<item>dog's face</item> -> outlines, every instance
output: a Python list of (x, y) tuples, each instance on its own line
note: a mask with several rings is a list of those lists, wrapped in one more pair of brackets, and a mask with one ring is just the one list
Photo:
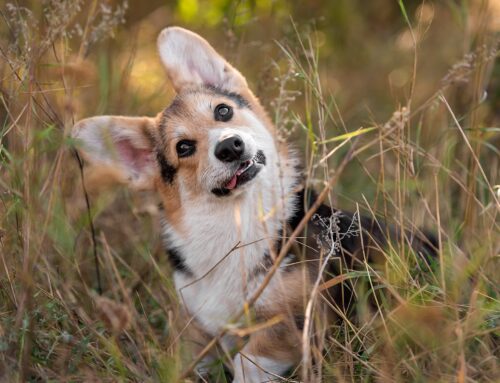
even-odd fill
[(160, 56), (177, 94), (171, 105), (155, 118), (104, 116), (82, 120), (74, 127), (73, 136), (83, 141), (83, 153), (91, 163), (114, 167), (133, 187), (144, 188), (155, 187), (172, 199), (173, 194), (195, 196), (207, 196), (226, 199), (240, 195), (257, 183), (259, 178), (266, 174), (269, 164), (277, 161), (276, 149), (271, 124), (262, 107), (249, 89), (243, 76), (227, 62), (201, 37), (180, 27), (166, 28), (157, 39)]
[(217, 197), (226, 197), (239, 195), (252, 185), (266, 165), (267, 159), (275, 150), (272, 136), (252, 107), (251, 102), (245, 99), (242, 95), (211, 87), (195, 88), (181, 91), (170, 106), (163, 112), (159, 126), (158, 154), (176, 169), (176, 177), (182, 189), (189, 193), (211, 194)]

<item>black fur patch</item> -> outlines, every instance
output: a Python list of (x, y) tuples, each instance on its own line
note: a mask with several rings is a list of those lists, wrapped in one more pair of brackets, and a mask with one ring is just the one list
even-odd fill
[(220, 197), (227, 196), (231, 191), (227, 189), (223, 188), (215, 188), (210, 191), (218, 197)]
[(266, 251), (259, 265), (258, 265), (254, 268), (250, 274), (250, 279), (253, 279), (259, 276), (259, 275), (266, 274), (270, 268), (273, 264), (273, 260), (271, 256), (268, 251)]
[(273, 264), (274, 263), (272, 258), (269, 252), (266, 251), (264, 255), (264, 257), (262, 261), (262, 267), (266, 269), (269, 269)]
[(167, 183), (171, 184), (173, 182), (175, 174), (176, 174), (176, 169), (168, 162), (163, 153), (157, 151), (157, 160), (160, 167), (161, 176), (163, 180)]
[(192, 271), (188, 268), (180, 251), (174, 248), (171, 248), (166, 250), (170, 262), (175, 271), (178, 271), (183, 273), (189, 276), (193, 276), (193, 275)]
[(296, 195), (295, 200), (295, 211), (293, 215), (288, 219), (288, 222), (292, 230), (295, 230), (303, 218), (305, 214), (306, 210), (305, 201), (305, 193), (306, 193), (305, 189), (301, 189)]
[(266, 157), (262, 150), (258, 150), (255, 156), (255, 162), (260, 163), (258, 164), (266, 165)]
[[(185, 107), (183, 103), (183, 101), (180, 97), (176, 96), (173, 100), (171, 104), (163, 111), (162, 116), (162, 120), (166, 115), (171, 116), (181, 116), (183, 111), (185, 111)], [(161, 121), (164, 125), (166, 123), (166, 119)]]
[[(386, 223), (381, 220), (377, 221), (372, 217), (363, 216), (359, 217), (355, 214), (348, 212), (335, 209), (321, 203), (310, 223), (320, 234), (324, 229), (320, 223), (320, 219), (327, 219), (335, 214), (338, 219), (338, 232), (334, 234), (334, 239), (339, 245), (342, 254), (354, 254), (363, 248), (369, 262), (373, 261), (371, 255), (370, 248), (384, 248), (390, 240), (399, 237), (399, 232), (398, 227)], [(412, 238), (411, 245), (414, 251), (421, 254), (426, 259), (430, 259), (436, 256), (437, 242), (434, 235), (425, 231), (418, 234), (404, 233), (408, 238)], [(299, 195), (297, 203), (298, 203), (299, 211), (304, 213), (296, 215), (294, 221), (291, 225), (299, 223), (301, 219), (300, 215), (305, 213), (306, 210), (311, 207), (318, 195), (312, 190), (303, 190), (297, 194)], [(304, 193), (307, 193), (308, 206), (304, 206)], [(348, 235), (354, 231), (359, 230), (359, 235)]]
[(298, 315), (294, 315), (293, 319), (294, 319), (295, 324), (297, 328), (297, 329), (302, 331), (304, 328), (305, 320), (305, 316), (301, 314), (296, 314)]
[[(251, 279), (257, 278), (258, 276), (267, 274), (270, 268), (273, 266), (274, 262), (270, 254), (266, 251), (262, 260), (260, 264), (254, 268), (250, 274)], [(288, 264), (295, 261), (295, 257), (291, 252), (285, 256), (283, 260), (280, 264), (280, 268), (283, 267), (282, 270), (285, 272), (293, 270), (293, 265), (289, 265), (292, 267), (288, 267)], [(276, 254), (279, 255), (278, 251)]]
[(228, 98), (234, 101), (239, 107), (243, 107), (251, 109), (250, 104), (244, 97), (237, 93), (228, 91), (224, 89), (218, 87), (212, 86), (206, 86), (205, 88), (210, 91), (217, 94)]

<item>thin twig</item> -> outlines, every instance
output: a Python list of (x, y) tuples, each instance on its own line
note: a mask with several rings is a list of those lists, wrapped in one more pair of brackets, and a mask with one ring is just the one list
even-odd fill
[(89, 226), (91, 231), (91, 236), (93, 248), (93, 253), (95, 265), (95, 268), (97, 283), (98, 292), (101, 296), (103, 291), (102, 288), (101, 277), (100, 273), (99, 260), (97, 248), (96, 235), (91, 212), (90, 200), (85, 184), (84, 174), (83, 167), (83, 162), (76, 149), (73, 149), (73, 153), (77, 161), (79, 166), (82, 185), (82, 189), (84, 194), (86, 205), (87, 214), (89, 222)]

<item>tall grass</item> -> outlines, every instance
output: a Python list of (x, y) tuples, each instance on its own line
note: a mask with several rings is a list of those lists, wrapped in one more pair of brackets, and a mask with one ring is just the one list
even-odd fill
[[(206, 31), (216, 44), (222, 36), (229, 56), (253, 80), (277, 125), (281, 139), (287, 139), (302, 151), (306, 182), (321, 191), (331, 205), (388, 221), (412, 234), (423, 228), (436, 232), (439, 244), (438, 259), (423, 263), (408, 246), (403, 235), (391, 239), (383, 268), (370, 265), (325, 278), (350, 284), (357, 294), (356, 316), (333, 324), (315, 322), (315, 332), (306, 333), (306, 356), (291, 380), (313, 381), (422, 381), (498, 382), (500, 306), (499, 301), (499, 115), (498, 36), (492, 29), (492, 4), (486, 2), (450, 3), (393, 4), (399, 13), (391, 27), (370, 34), (371, 20), (351, 2), (339, 2), (334, 17), (353, 40), (324, 43), (330, 27), (287, 19), (280, 30), (267, 18), (244, 17), (244, 24), (236, 24), (242, 9), (234, 6), (223, 23)], [(0, 117), (0, 371), (3, 381), (175, 381), (186, 375), (193, 380), (177, 302), (167, 262), (158, 239), (158, 214), (154, 197), (146, 193), (133, 193), (113, 184), (112, 178), (87, 172), (82, 167), (68, 134), (76, 119), (94, 114), (156, 114), (173, 96), (154, 52), (156, 33), (169, 21), (180, 21), (169, 6), (150, 8), (148, 14), (124, 27), (125, 3), (109, 6), (97, 1), (45, 1), (7, 4), (1, 8)], [(279, 43), (267, 42), (260, 23), (267, 24)], [(227, 380), (219, 366), (214, 366), (213, 381)], [(253, 62), (255, 55), (267, 52), (274, 60)], [(351, 60), (351, 56), (364, 63), (366, 72)], [(310, 302), (322, 299), (318, 292)]]

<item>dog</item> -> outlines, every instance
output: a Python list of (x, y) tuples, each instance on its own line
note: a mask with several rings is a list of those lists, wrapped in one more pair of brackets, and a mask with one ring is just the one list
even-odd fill
[[(236, 319), (236, 326), (246, 325), (250, 315), (256, 323), (265, 323), (258, 330), (251, 332), (233, 359), (234, 382), (252, 383), (273, 380), (301, 362), (307, 307), (313, 291), (323, 279), (327, 257), (341, 257), (352, 266), (367, 259), (372, 260), (386, 243), (390, 230), (371, 219), (342, 212), (318, 203), (313, 214), (306, 214), (317, 199), (317, 194), (304, 186), (297, 154), (286, 144), (276, 139), (276, 128), (241, 73), (230, 64), (202, 37), (178, 26), (163, 29), (158, 38), (159, 55), (176, 93), (172, 103), (155, 117), (98, 116), (81, 120), (74, 126), (72, 134), (81, 144), (80, 150), (87, 161), (95, 166), (111, 168), (132, 188), (156, 190), (161, 202), (161, 234), (174, 271), (173, 276), (182, 306), (192, 324), (209, 338), (216, 336)], [(432, 240), (414, 235), (409, 240), (414, 248), (425, 254), (432, 254), (435, 244)], [(237, 335), (227, 332), (220, 340), (224, 349), (232, 350), (240, 343)], [(243, 318), (234, 318), (266, 280), (267, 284)], [(340, 300), (339, 286), (328, 287), (323, 292), (331, 302)], [(297, 229), (301, 234), (282, 252), (288, 237)], [(317, 311), (329, 318), (331, 312), (317, 304)], [(265, 278), (274, 266), (274, 273), (270, 279)], [(281, 253), (280, 264), (275, 262)]]

